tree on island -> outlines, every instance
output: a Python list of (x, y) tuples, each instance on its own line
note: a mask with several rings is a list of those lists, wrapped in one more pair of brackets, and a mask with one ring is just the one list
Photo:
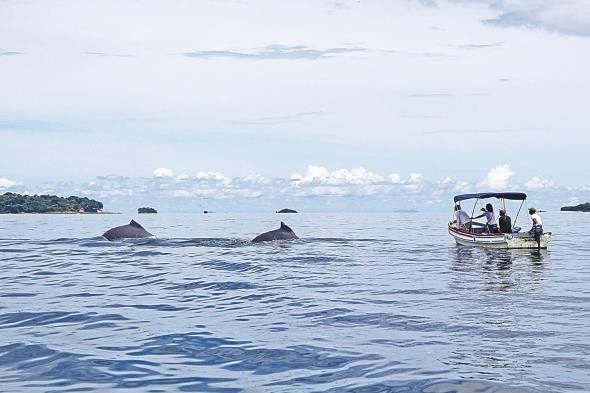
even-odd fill
[(155, 213), (157, 213), (157, 210), (153, 208), (149, 207), (142, 207), (138, 208), (138, 214)]
[(585, 203), (575, 206), (565, 206), (561, 208), (561, 211), (571, 211), (586, 212), (590, 212), (590, 203)]
[(66, 198), (53, 195), (25, 195), (8, 192), (0, 196), (0, 213), (75, 213), (79, 212), (88, 213), (97, 213), (103, 209), (103, 203), (98, 201), (84, 197), (71, 196)]
[(292, 209), (286, 208), (276, 211), (276, 213), (297, 213), (297, 211)]

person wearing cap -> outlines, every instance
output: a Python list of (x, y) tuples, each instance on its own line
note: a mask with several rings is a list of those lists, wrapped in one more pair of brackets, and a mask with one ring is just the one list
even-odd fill
[(531, 230), (528, 232), (532, 235), (539, 246), (540, 248), (540, 241), (541, 237), (543, 234), (543, 227), (542, 220), (539, 214), (537, 213), (535, 208), (529, 208), (529, 214), (531, 217), (532, 222), (533, 222)]
[(506, 214), (506, 209), (501, 208), (499, 211), (500, 216), (498, 220), (499, 224), (500, 232), (505, 233), (512, 233), (511, 217)]
[(455, 224), (459, 227), (461, 228), (470, 229), (470, 225), (471, 219), (469, 215), (469, 214), (462, 210), (460, 204), (456, 204), (455, 207), (454, 219), (453, 224)]

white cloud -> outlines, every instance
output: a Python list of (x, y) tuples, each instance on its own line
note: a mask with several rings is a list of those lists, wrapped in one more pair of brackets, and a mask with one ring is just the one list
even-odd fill
[[(175, 180), (178, 182), (194, 181), (202, 183), (216, 182), (220, 182), (228, 184), (232, 182), (231, 178), (226, 176), (222, 173), (213, 171), (198, 171), (195, 175), (183, 174), (176, 176)], [(170, 175), (166, 177), (171, 177)]]
[(422, 192), (425, 186), (423, 174), (418, 173), (411, 173), (409, 177), (402, 186), (402, 190), (411, 193), (417, 193)]
[(525, 186), (527, 190), (535, 191), (554, 187), (554, 183), (551, 181), (547, 179), (540, 176), (533, 176), (530, 180), (525, 183)]
[(422, 174), (418, 173), (411, 173), (408, 182), (410, 184), (420, 184), (424, 182), (424, 178)]
[(231, 179), (227, 177), (223, 174), (219, 172), (207, 171), (199, 171), (194, 177), (199, 180), (212, 180), (227, 183), (231, 182)]
[(329, 171), (327, 168), (318, 166), (310, 165), (308, 167), (305, 175), (293, 174), (290, 179), (294, 181), (296, 185), (315, 184), (338, 185), (367, 185), (380, 183), (384, 181), (383, 177), (367, 170), (362, 167), (351, 169), (340, 169), (333, 171)]
[(252, 174), (241, 178), (240, 180), (247, 183), (258, 184), (263, 185), (270, 184), (271, 180), (263, 176), (261, 176), (256, 174)]
[(13, 187), (19, 184), (18, 182), (11, 180), (7, 178), (0, 178), (0, 189)]
[(174, 172), (170, 169), (166, 168), (156, 168), (153, 173), (154, 177), (161, 178), (171, 178), (174, 176)]
[(488, 173), (484, 179), (478, 183), (478, 187), (490, 191), (504, 190), (509, 188), (509, 184), (510, 180), (514, 175), (514, 173), (508, 164), (502, 164), (490, 169)]
[(456, 180), (449, 176), (447, 176), (435, 185), (437, 189), (433, 192), (438, 195), (451, 192), (456, 193), (466, 193), (470, 190), (471, 186), (470, 182)]
[(394, 173), (389, 176), (389, 179), (392, 183), (397, 184), (401, 183), (401, 176), (399, 174), (395, 173)]
[(304, 175), (298, 174), (291, 175), (291, 186), (289, 190), (299, 197), (310, 196), (335, 196), (339, 197), (348, 196), (366, 196), (378, 194), (385, 194), (391, 191), (395, 184), (408, 183), (402, 182), (400, 176), (396, 174), (391, 175), (388, 179), (378, 174), (368, 170), (362, 167), (350, 169), (340, 169), (331, 171), (325, 167), (310, 165)]
[[(510, 181), (515, 174), (507, 163), (492, 168), (480, 182), (464, 181), (448, 176), (438, 181), (430, 181), (420, 173), (414, 172), (405, 177), (395, 174), (385, 177), (364, 168), (330, 170), (320, 166), (309, 166), (303, 175), (293, 174), (291, 178), (281, 177), (268, 178), (258, 175), (230, 177), (215, 171), (200, 171), (190, 175), (174, 175), (173, 171), (159, 167), (152, 177), (104, 176), (80, 183), (62, 182), (55, 183), (47, 182), (26, 190), (32, 194), (44, 191), (61, 195), (82, 195), (102, 201), (109, 210), (116, 211), (122, 207), (131, 210), (143, 205), (161, 207), (162, 211), (237, 210), (247, 211), (254, 206), (267, 208), (272, 205), (272, 211), (279, 206), (289, 205), (317, 211), (324, 209), (363, 209), (367, 207), (377, 210), (389, 209), (402, 207), (432, 210), (446, 206), (454, 195), (473, 191), (480, 187), (482, 191), (492, 191), (512, 188)], [(540, 195), (551, 206), (561, 206), (568, 199), (574, 197), (581, 200), (589, 200), (590, 188), (582, 186), (568, 188), (557, 186), (542, 176), (534, 176), (523, 186), (530, 190), (548, 190)], [(15, 186), (17, 182), (0, 177), (0, 187)]]
[(514, 26), (535, 27), (567, 34), (586, 36), (590, 36), (590, 8), (587, 0), (546, 0), (542, 1), (520, 0), (504, 0), (498, 1), (494, 0), (490, 2), (492, 7), (500, 11), (502, 13), (496, 18), (485, 21), (488, 23), (500, 26)]

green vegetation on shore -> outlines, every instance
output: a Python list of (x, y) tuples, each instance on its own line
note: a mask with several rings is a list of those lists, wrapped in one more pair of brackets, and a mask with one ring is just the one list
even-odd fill
[(561, 211), (571, 211), (586, 212), (590, 212), (590, 202), (588, 203), (586, 203), (580, 204), (576, 206), (565, 206), (561, 208)]
[(8, 192), (0, 196), (0, 213), (96, 213), (101, 211), (103, 207), (102, 202), (84, 197), (71, 196), (66, 198), (53, 195), (24, 195)]

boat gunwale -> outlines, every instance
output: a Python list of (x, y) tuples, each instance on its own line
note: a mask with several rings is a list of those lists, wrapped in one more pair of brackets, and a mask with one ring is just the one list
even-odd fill
[(480, 234), (468, 231), (460, 228), (454, 227), (450, 224), (448, 226), (449, 230), (461, 235), (466, 236), (474, 237), (491, 238), (505, 239), (505, 235), (513, 235), (515, 234), (495, 233), (485, 233)]

